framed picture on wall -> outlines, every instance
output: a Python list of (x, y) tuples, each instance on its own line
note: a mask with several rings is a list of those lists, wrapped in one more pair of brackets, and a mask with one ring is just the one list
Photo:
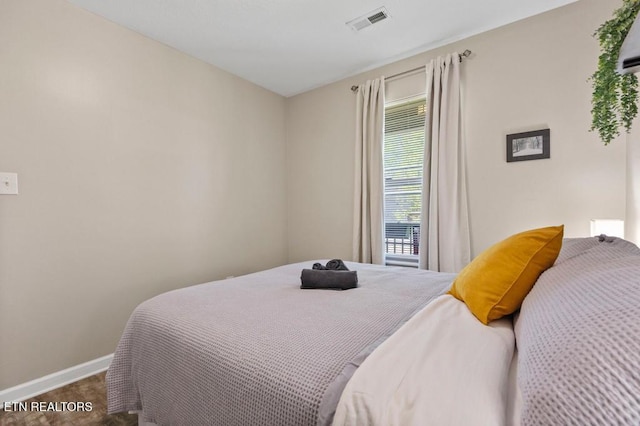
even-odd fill
[(550, 158), (550, 128), (528, 132), (512, 134), (507, 135), (506, 140), (506, 154), (507, 162), (523, 161)]

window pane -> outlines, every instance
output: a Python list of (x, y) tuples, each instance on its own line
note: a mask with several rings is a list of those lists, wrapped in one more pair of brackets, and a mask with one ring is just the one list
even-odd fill
[(421, 99), (385, 108), (384, 163), (385, 195), (385, 245), (386, 253), (414, 256), (418, 254), (419, 244), (423, 161), (425, 137), (424, 131), (425, 117), (425, 99)]

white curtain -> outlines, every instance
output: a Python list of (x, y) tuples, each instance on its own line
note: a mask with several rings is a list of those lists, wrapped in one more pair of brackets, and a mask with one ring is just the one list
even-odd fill
[(384, 210), (383, 201), (384, 197), (383, 160), (384, 102), (384, 76), (374, 80), (370, 80), (359, 86), (357, 94), (357, 108), (355, 170), (353, 257), (354, 261), (365, 263), (384, 264), (384, 231), (383, 226)]
[(456, 52), (430, 61), (426, 67), (426, 97), (427, 113), (425, 133), (425, 145), (419, 262), (420, 268), (444, 272), (457, 272), (470, 262), (470, 239), (467, 198), (465, 152), (461, 132), (460, 65), (460, 56)]

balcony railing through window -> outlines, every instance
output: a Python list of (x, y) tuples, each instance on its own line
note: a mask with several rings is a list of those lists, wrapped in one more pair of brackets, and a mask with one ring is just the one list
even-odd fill
[(420, 228), (420, 224), (413, 222), (395, 222), (393, 223), (385, 223), (385, 253), (390, 254), (419, 255)]

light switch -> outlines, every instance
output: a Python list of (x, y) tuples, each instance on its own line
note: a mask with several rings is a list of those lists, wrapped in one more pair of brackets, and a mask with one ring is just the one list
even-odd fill
[(0, 172), (0, 195), (18, 195), (18, 186), (17, 173), (4, 173)]

